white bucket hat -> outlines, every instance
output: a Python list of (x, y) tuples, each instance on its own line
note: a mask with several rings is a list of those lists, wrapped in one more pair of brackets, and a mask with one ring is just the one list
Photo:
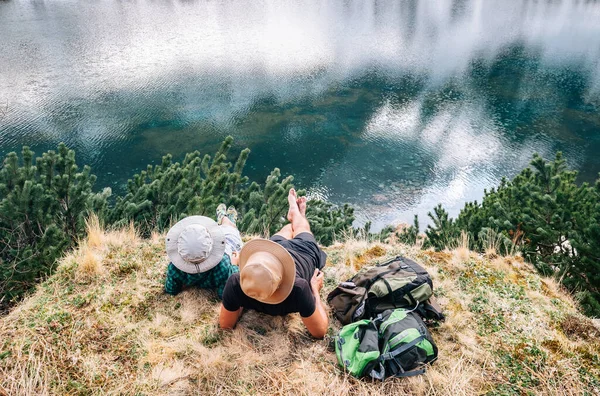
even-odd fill
[(166, 250), (170, 260), (177, 268), (187, 273), (200, 273), (205, 272), (215, 267), (222, 260), (225, 250), (225, 237), (223, 232), (214, 220), (204, 216), (188, 216), (177, 223), (168, 231), (166, 238)]

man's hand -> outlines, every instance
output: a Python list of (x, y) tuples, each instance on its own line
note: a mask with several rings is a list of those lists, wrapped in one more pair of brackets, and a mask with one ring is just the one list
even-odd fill
[(323, 286), (323, 283), (324, 273), (318, 269), (315, 269), (315, 271), (311, 279), (311, 286), (314, 293), (318, 294)]
[(319, 294), (320, 289), (323, 287), (323, 283), (324, 273), (317, 269), (316, 269), (311, 279), (311, 286), (313, 294), (315, 298), (315, 305), (316, 303), (315, 312), (309, 317), (301, 319), (311, 334), (316, 338), (323, 338), (326, 334), (328, 330), (329, 322), (328, 316)]

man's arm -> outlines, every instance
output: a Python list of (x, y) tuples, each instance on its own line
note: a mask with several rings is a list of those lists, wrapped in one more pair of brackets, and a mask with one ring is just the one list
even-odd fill
[(313, 314), (307, 318), (302, 317), (302, 321), (312, 336), (316, 338), (322, 338), (326, 335), (329, 325), (328, 315), (321, 301), (319, 292), (323, 285), (323, 273), (316, 269), (311, 281), (311, 287), (315, 301), (315, 310)]
[(226, 309), (222, 304), (221, 307), (219, 321), (220, 328), (226, 329), (230, 329), (234, 328), (240, 317), (243, 309), (242, 307), (235, 311), (230, 311)]
[[(222, 294), (222, 302), (219, 317), (219, 326), (224, 329), (230, 329), (234, 328), (240, 317), (243, 309), (242, 305), (241, 305), (237, 296), (242, 291), (239, 287), (239, 273), (230, 275), (226, 282)], [(229, 309), (225, 307), (226, 305)]]

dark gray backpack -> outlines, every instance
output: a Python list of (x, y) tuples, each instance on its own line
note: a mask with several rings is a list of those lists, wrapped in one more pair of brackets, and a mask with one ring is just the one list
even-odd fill
[(415, 311), (426, 319), (443, 320), (444, 316), (433, 299), (433, 284), (431, 278), (425, 269), (413, 260), (398, 256), (390, 261), (362, 270), (349, 280), (342, 283), (328, 295), (327, 300), (335, 315), (342, 324), (347, 324), (365, 318), (372, 318), (389, 309), (404, 308)]

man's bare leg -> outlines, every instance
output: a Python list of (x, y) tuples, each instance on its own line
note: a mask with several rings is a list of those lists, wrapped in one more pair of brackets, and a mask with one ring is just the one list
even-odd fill
[(299, 208), (300, 214), (304, 217), (306, 217), (306, 205), (307, 201), (306, 197), (301, 197), (297, 199), (297, 203)]
[[(300, 208), (298, 204), (298, 198), (295, 191), (292, 187), (289, 192), (288, 197), (289, 209), (287, 217), (291, 224), (293, 235), (293, 237), (301, 233), (306, 232), (311, 233), (309, 223), (305, 216), (305, 214), (301, 212)], [(305, 202), (303, 208), (305, 213)]]
[(278, 232), (274, 235), (280, 236), (288, 240), (293, 238), (294, 235), (293, 234), (292, 226), (291, 224), (287, 224)]
[(292, 223), (294, 218), (299, 216), (301, 215), (299, 210), (298, 201), (297, 203), (298, 198), (296, 192), (294, 188), (289, 189), (288, 198), (287, 196), (288, 200), (289, 207), (287, 215), (287, 219)]

